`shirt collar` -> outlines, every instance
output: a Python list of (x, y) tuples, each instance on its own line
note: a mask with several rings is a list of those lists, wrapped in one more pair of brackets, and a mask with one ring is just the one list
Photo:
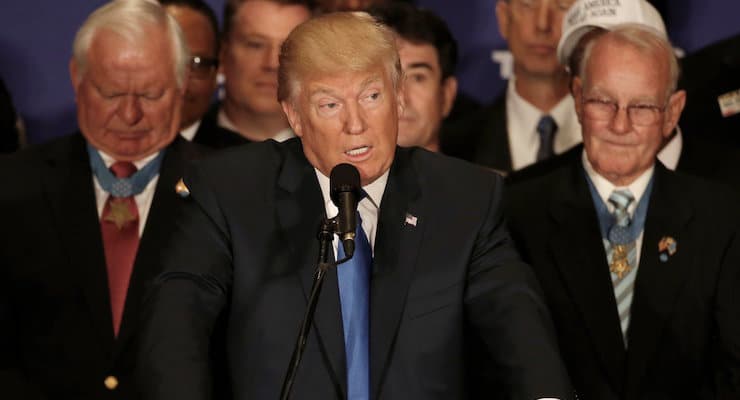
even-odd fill
[(647, 187), (654, 172), (654, 164), (631, 183), (626, 186), (616, 186), (595, 171), (588, 158), (584, 147), (582, 155), (582, 160), (583, 166), (587, 174), (597, 191), (604, 204), (606, 204), (610, 211), (613, 211), (613, 206), (608, 200), (612, 192), (617, 189), (628, 189), (634, 197), (634, 201), (631, 202), (628, 208), (628, 212), (632, 214), (640, 201)]
[[(373, 182), (361, 188), (368, 194), (360, 203), (361, 207), (375, 210), (379, 209), (389, 175), (389, 170), (388, 170)], [(330, 195), (330, 179), (320, 172), (318, 169), (314, 168), (322, 193), (327, 217), (331, 218), (337, 214), (338, 210), (332, 201)]]
[(181, 129), (180, 134), (182, 137), (189, 141), (193, 140), (201, 123), (201, 119), (194, 122), (194, 123), (187, 127), (183, 129)]
[[(133, 162), (137, 169), (138, 170), (142, 169), (148, 163), (156, 157), (160, 152), (156, 152), (142, 159)], [(110, 169), (111, 165), (117, 161), (111, 156), (101, 150), (97, 149), (98, 153), (100, 154), (103, 161), (106, 167)]]

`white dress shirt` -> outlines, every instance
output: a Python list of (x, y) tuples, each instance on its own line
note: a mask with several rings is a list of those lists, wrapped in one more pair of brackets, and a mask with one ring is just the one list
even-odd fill
[[(159, 173), (157, 173), (151, 180), (140, 194), (133, 196), (138, 209), (139, 217), (139, 238), (142, 235), (157, 184)], [(101, 186), (96, 176), (93, 173), (93, 178), (98, 216), (100, 218), (109, 195)], [(156, 157), (158, 152), (141, 160), (133, 162), (137, 169), (139, 170)], [(98, 151), (108, 169), (115, 161), (115, 159), (102, 151)]]
[(508, 83), (506, 101), (507, 134), (513, 170), (518, 170), (536, 162), (536, 158), (540, 143), (540, 136), (536, 129), (540, 118), (545, 115), (549, 115), (555, 120), (557, 127), (553, 142), (553, 149), (555, 154), (560, 154), (568, 150), (582, 141), (580, 124), (576, 115), (574, 102), (572, 96), (567, 95), (548, 112), (543, 112), (523, 98), (516, 92), (515, 79), (512, 75)]
[(201, 123), (200, 119), (195, 122), (186, 128), (185, 128), (180, 131), (180, 135), (184, 138), (189, 141), (192, 141), (197, 132), (198, 129)]

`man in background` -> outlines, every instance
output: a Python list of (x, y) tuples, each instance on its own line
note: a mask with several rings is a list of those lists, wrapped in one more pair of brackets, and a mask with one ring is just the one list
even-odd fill
[(208, 123), (221, 126), (236, 132), (249, 141), (263, 141), (268, 139), (285, 140), (294, 136), (292, 131), (277, 99), (277, 80), (278, 56), (282, 43), (294, 27), (311, 17), (312, 9), (308, 0), (227, 0), (224, 12), (224, 24), (222, 46), (220, 50), (220, 68), (225, 80), (223, 100), (207, 114)]
[(0, 192), (0, 204), (7, 212), (0, 229), (0, 397), (14, 399), (134, 400), (141, 396), (133, 378), (139, 332), (140, 302), (149, 280), (159, 272), (157, 262), (163, 241), (169, 236), (179, 202), (175, 189), (186, 161), (200, 155), (197, 146), (177, 136), (188, 73), (189, 52), (177, 23), (157, 3), (146, 0), (119, 0), (108, 3), (91, 14), (76, 33), (70, 69), (80, 132), (18, 152), (0, 161), (0, 178), (9, 189)]
[(203, 117), (211, 106), (217, 84), (218, 61), (220, 38), (216, 16), (210, 6), (202, 0), (158, 0), (169, 14), (173, 16), (182, 30), (190, 52), (189, 69), (189, 79), (186, 87), (179, 133), (186, 139), (213, 148), (221, 148), (241, 144), (247, 142), (243, 137), (232, 131), (219, 126), (211, 119), (206, 119), (204, 124)]
[(369, 9), (371, 14), (396, 32), (399, 55), (404, 76), (404, 109), (399, 120), (398, 144), (405, 147), (418, 146), (434, 152), (440, 151), (440, 130), (443, 120), (451, 111), (457, 92), (457, 80), (454, 74), (457, 61), (457, 45), (445, 22), (428, 10), (421, 10), (412, 5), (403, 3), (393, 3)]
[[(686, 93), (676, 89), (679, 66), (664, 32), (635, 22), (613, 26), (591, 38), (585, 45), (572, 88), (583, 137), (583, 147), (541, 175), (510, 186), (506, 201), (512, 235), (525, 260), (534, 267), (553, 315), (561, 349), (578, 397), (589, 399), (728, 399), (740, 396), (740, 300), (736, 288), (740, 283), (739, 215), (734, 194), (725, 187), (687, 175), (671, 172), (656, 157), (674, 131), (685, 103)], [(594, 10), (587, 0), (582, 2), (585, 11)]]
[(506, 41), (513, 57), (513, 74), (508, 83), (506, 92), (491, 105), (460, 122), (455, 128), (455, 136), (450, 137), (450, 154), (493, 169), (503, 173), (509, 172), (549, 158), (553, 155), (562, 153), (580, 142), (580, 127), (574, 111), (573, 100), (569, 93), (569, 76), (566, 70), (558, 61), (556, 54), (557, 45), (560, 38), (563, 17), (574, 0), (498, 0), (496, 4), (496, 15), (500, 32)]

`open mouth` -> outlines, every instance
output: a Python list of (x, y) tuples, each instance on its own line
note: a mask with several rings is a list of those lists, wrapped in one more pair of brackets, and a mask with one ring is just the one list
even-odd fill
[(356, 157), (361, 156), (369, 152), (370, 148), (369, 146), (363, 146), (355, 148), (345, 151), (345, 154), (352, 157)]

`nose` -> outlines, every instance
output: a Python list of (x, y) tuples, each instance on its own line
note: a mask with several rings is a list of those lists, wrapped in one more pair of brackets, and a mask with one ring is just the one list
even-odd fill
[(536, 27), (538, 31), (549, 32), (552, 28), (553, 12), (552, 7), (551, 0), (544, 0), (539, 3), (538, 9), (536, 11)]
[(141, 106), (140, 99), (135, 95), (127, 95), (121, 100), (121, 104), (119, 104), (118, 112), (119, 116), (123, 121), (129, 125), (136, 125), (140, 121), (143, 116), (143, 112)]
[(614, 116), (611, 122), (611, 127), (612, 131), (619, 134), (623, 134), (628, 132), (631, 128), (631, 122), (629, 116), (627, 107), (619, 107)]
[(269, 45), (264, 55), (263, 65), (266, 70), (273, 71), (277, 71), (279, 63), (279, 59), (280, 45)]
[(345, 117), (345, 127), (347, 132), (351, 134), (359, 134), (365, 131), (367, 127), (364, 111), (362, 109), (359, 105), (350, 103), (346, 108)]

